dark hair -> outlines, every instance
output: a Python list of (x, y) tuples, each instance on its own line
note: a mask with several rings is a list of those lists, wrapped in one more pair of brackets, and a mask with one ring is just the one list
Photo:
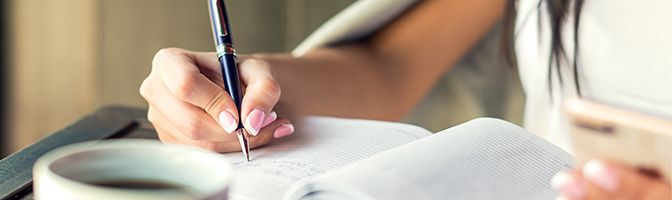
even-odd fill
[[(560, 86), (563, 87), (563, 75), (561, 69), (561, 61), (568, 61), (567, 54), (562, 42), (562, 28), (570, 9), (574, 9), (574, 47), (573, 51), (574, 57), (572, 61), (572, 69), (575, 88), (578, 95), (581, 96), (581, 90), (578, 77), (578, 67), (577, 63), (578, 57), (578, 49), (579, 37), (578, 33), (579, 27), (581, 10), (583, 6), (584, 0), (538, 0), (537, 9), (542, 9), (544, 2), (548, 10), (551, 29), (551, 49), (548, 64), (548, 73), (547, 73), (549, 93), (552, 94), (553, 83), (552, 78), (552, 69), (556, 70)], [(502, 37), (502, 45), (504, 54), (510, 65), (515, 67), (517, 63), (515, 48), (515, 23), (517, 12), (517, 0), (507, 0), (506, 10), (504, 16), (504, 27)], [(537, 17), (541, 19), (541, 12), (537, 12), (539, 13)]]

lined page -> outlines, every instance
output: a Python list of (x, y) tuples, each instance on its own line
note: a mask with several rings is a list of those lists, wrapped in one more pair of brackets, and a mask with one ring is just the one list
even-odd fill
[(431, 134), (432, 133), (420, 127), (404, 124), (387, 122), (319, 117), (311, 117), (304, 120), (297, 125), (296, 133), (284, 140), (279, 140), (265, 147), (251, 150), (252, 162), (244, 162), (241, 153), (226, 154), (232, 161), (237, 172), (230, 196), (233, 200), (260, 199), (280, 199), (287, 188), (295, 182), (301, 179), (318, 175), (356, 161), (382, 152)]
[(289, 190), (285, 199), (320, 199), (331, 196), (346, 196), (342, 199), (549, 199), (553, 199), (558, 195), (550, 185), (550, 180), (555, 173), (572, 167), (572, 156), (561, 149), (517, 126), (501, 120), (484, 118), (474, 120), (377, 155), (370, 158), (297, 184)]

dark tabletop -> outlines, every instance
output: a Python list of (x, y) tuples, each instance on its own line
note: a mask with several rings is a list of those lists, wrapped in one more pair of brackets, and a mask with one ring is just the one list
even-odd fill
[(70, 144), (88, 141), (127, 138), (157, 139), (156, 133), (149, 122), (146, 119), (146, 110), (144, 109), (114, 106), (103, 108), (83, 118), (62, 130), (52, 134), (42, 139), (36, 143), (5, 158), (0, 161), (0, 200), (16, 200), (33, 199), (32, 190), (32, 169), (33, 165), (40, 156), (53, 149)]

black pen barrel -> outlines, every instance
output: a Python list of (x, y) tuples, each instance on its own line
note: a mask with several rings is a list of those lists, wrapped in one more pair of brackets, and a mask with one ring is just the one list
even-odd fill
[[(238, 113), (240, 118), (240, 110), (242, 102), (242, 92), (240, 86), (240, 81), (238, 71), (237, 59), (235, 55), (230, 54), (226, 54), (219, 57), (220, 65), (224, 81), (224, 89), (228, 92), (232, 99), (235, 105), (239, 110)], [(241, 121), (239, 119), (238, 128), (243, 128)]]

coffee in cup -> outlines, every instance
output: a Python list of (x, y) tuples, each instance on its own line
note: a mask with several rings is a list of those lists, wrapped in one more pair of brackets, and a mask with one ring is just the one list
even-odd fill
[(232, 182), (233, 168), (224, 156), (197, 148), (184, 146), (163, 144), (157, 141), (120, 139), (108, 141), (90, 142), (71, 145), (54, 150), (41, 157), (34, 166), (34, 190), (37, 199), (45, 200), (54, 199), (162, 199), (227, 199), (227, 193)]

